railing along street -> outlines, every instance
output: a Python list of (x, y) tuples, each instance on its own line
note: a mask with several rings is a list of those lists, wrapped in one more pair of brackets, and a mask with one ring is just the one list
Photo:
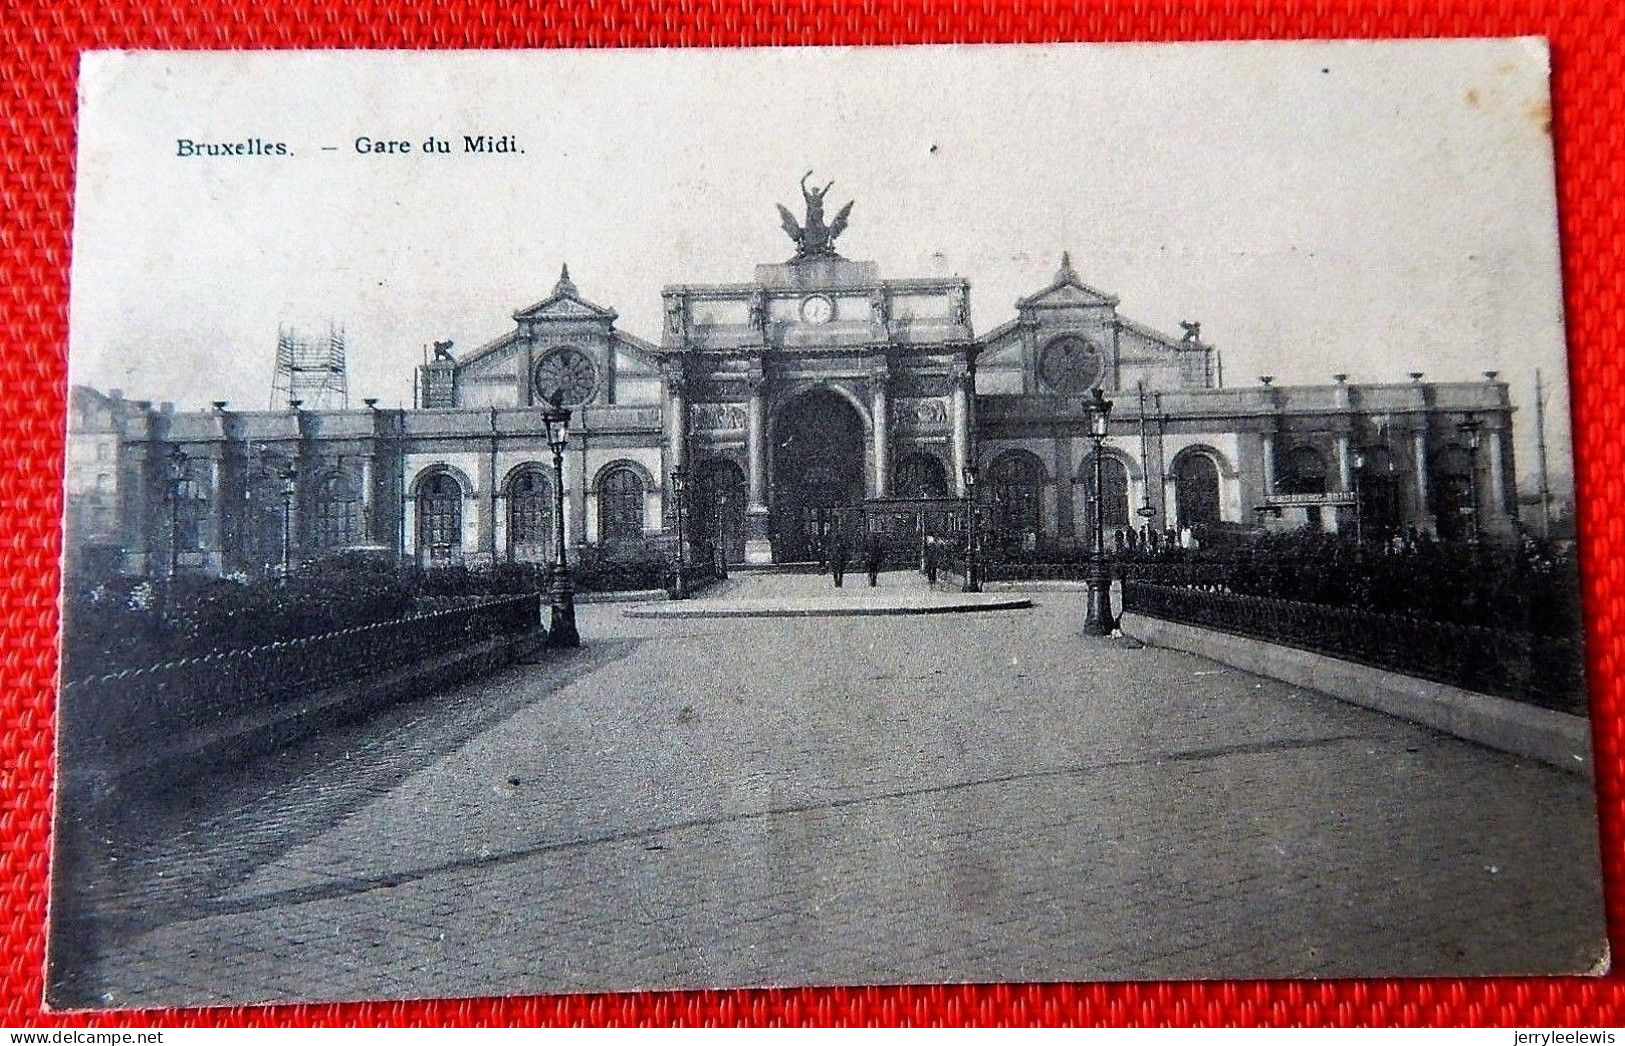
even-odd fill
[(1182, 566), (1183, 583), (1166, 583), (1172, 578), (1159, 578), (1157, 569), (1136, 566), (1123, 587), (1123, 606), (1126, 611), (1277, 643), (1578, 715), (1587, 713), (1583, 650), (1579, 637), (1556, 636), (1433, 621), (1400, 615), (1225, 592), (1216, 572), (1203, 581)]
[(92, 748), (148, 744), (170, 736), (225, 726), (259, 712), (327, 688), (438, 656), (475, 642), (502, 637), (517, 639), (540, 629), (540, 597), (534, 594), (513, 596), (308, 637), (159, 664), (65, 683), (61, 689), (63, 734)]

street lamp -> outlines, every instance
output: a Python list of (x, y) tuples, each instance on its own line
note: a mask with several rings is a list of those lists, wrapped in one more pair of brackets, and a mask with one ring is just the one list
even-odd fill
[(298, 469), (295, 461), (289, 459), (277, 473), (282, 481), (281, 491), (282, 501), (282, 540), (281, 573), (285, 577), (289, 574), (291, 567), (292, 545), (292, 509), (297, 490)]
[(965, 465), (962, 472), (966, 501), (965, 530), (965, 564), (962, 591), (972, 593), (982, 591), (978, 565), (977, 506), (977, 471), (975, 465)]
[(555, 505), (554, 518), (554, 564), (550, 588), (551, 618), (546, 643), (549, 648), (576, 648), (581, 644), (575, 620), (574, 591), (566, 559), (564, 519), (563, 453), (567, 445), (567, 428), (571, 415), (571, 410), (555, 405), (543, 413), (547, 441), (553, 457)]
[(685, 568), (687, 558), (684, 528), (684, 513), (685, 501), (688, 488), (688, 471), (686, 465), (678, 464), (671, 468), (671, 481), (674, 503), (674, 511), (677, 533), (677, 549), (675, 575), (672, 598), (677, 599), (687, 599)]
[(1366, 462), (1365, 451), (1357, 450), (1353, 457), (1353, 485), (1356, 545), (1360, 548), (1364, 548), (1363, 518), (1364, 514), (1362, 483)]
[(1469, 451), (1469, 504), (1461, 510), (1467, 521), (1467, 539), (1469, 543), (1476, 544), (1479, 538), (1477, 517), (1479, 501), (1477, 477), (1479, 453), (1484, 425), (1483, 421), (1470, 411), (1463, 421), (1456, 426), (1466, 440)]
[(174, 446), (167, 457), (167, 486), (170, 506), (169, 545), (169, 578), (173, 580), (178, 575), (179, 553), (178, 526), (181, 491), (190, 478), (190, 457), (178, 446)]
[(1089, 418), (1090, 436), (1094, 445), (1093, 475), (1094, 485), (1092, 500), (1094, 520), (1093, 546), (1087, 575), (1089, 592), (1085, 623), (1085, 634), (1108, 636), (1112, 633), (1113, 625), (1110, 603), (1110, 571), (1106, 556), (1104, 537), (1103, 458), (1112, 403), (1097, 386), (1085, 406)]

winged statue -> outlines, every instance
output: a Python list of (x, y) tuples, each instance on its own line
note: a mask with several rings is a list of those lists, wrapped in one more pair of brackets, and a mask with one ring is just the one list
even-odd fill
[(835, 256), (834, 240), (846, 229), (854, 201), (849, 201), (827, 225), (824, 220), (824, 198), (833, 186), (833, 180), (820, 189), (809, 187), (807, 182), (814, 172), (808, 171), (801, 180), (801, 189), (804, 197), (806, 216), (805, 223), (798, 223), (792, 213), (782, 204), (777, 205), (785, 232), (797, 246), (796, 259), (819, 256)]

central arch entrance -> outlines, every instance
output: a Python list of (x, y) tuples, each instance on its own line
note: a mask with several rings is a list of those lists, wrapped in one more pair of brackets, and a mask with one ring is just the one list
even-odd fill
[(775, 562), (804, 562), (818, 559), (836, 507), (860, 503), (864, 495), (864, 420), (857, 410), (842, 396), (827, 389), (815, 389), (789, 403), (779, 415), (774, 431), (772, 486), (772, 541)]

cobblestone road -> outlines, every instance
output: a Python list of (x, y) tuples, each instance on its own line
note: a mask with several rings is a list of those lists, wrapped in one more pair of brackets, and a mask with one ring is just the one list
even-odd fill
[(128, 816), (123, 830), (80, 842), (99, 920), (85, 952), (59, 981), (59, 998), (122, 1006), (732, 985), (950, 981), (1527, 973), (1586, 970), (1603, 952), (1592, 792), (1585, 781), (1191, 656), (1078, 636), (1082, 596), (1046, 591), (1031, 610), (961, 616), (693, 621), (627, 620), (613, 604), (580, 608), (587, 648), (561, 662), (521, 668), (388, 713)]

